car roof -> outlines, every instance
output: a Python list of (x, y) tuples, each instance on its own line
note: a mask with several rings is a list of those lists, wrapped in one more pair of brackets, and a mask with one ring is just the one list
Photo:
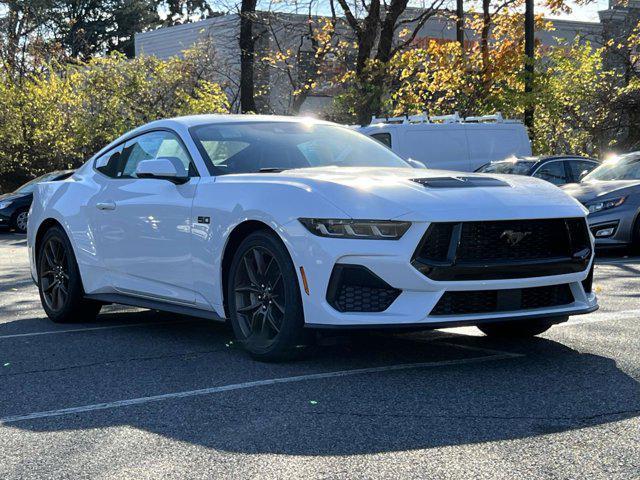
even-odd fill
[(531, 161), (539, 163), (542, 163), (553, 160), (576, 159), (597, 162), (599, 161), (596, 159), (580, 155), (564, 155), (545, 155), (537, 156), (517, 157), (518, 160)]
[(204, 114), (200, 115), (193, 115), (176, 117), (154, 121), (139, 127), (135, 130), (144, 129), (180, 124), (188, 128), (205, 124), (228, 123), (259, 122), (290, 122), (294, 123), (301, 122), (319, 124), (328, 124), (328, 122), (310, 117), (280, 116), (276, 115), (261, 115), (239, 114)]
[(99, 156), (116, 145), (147, 131), (155, 129), (160, 129), (164, 128), (174, 130), (180, 127), (184, 127), (189, 128), (209, 124), (222, 124), (252, 122), (280, 122), (303, 123), (337, 125), (333, 123), (311, 117), (291, 116), (263, 115), (241, 114), (202, 114), (196, 115), (182, 116), (157, 120), (144, 124), (132, 130), (126, 132), (105, 146), (94, 154), (89, 160), (91, 160)]

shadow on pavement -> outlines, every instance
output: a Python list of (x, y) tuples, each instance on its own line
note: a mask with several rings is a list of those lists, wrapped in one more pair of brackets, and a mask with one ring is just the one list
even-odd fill
[[(126, 322), (148, 322), (150, 326), (51, 336), (11, 344), (19, 367), (14, 371), (1, 371), (0, 417), (19, 414), (287, 376), (407, 363), (451, 362), (447, 365), (300, 382), (168, 400), (142, 405), (10, 423), (6, 427), (41, 432), (93, 429), (126, 425), (182, 441), (224, 451), (300, 455), (354, 455), (516, 439), (583, 428), (638, 416), (640, 412), (640, 386), (636, 380), (617, 367), (613, 359), (580, 352), (545, 338), (519, 342), (498, 342), (485, 338), (434, 332), (403, 335), (358, 335), (338, 346), (317, 348), (302, 360), (286, 364), (261, 364), (253, 361), (231, 342), (231, 331), (219, 325), (147, 312), (101, 314), (95, 326)], [(469, 364), (469, 360), (496, 354), (488, 349), (518, 353), (524, 356)], [(0, 325), (0, 337), (17, 329), (11, 323)], [(161, 323), (173, 319), (188, 323)], [(52, 351), (48, 345), (55, 341), (58, 347)], [(2, 340), (1, 349), (10, 345)]]

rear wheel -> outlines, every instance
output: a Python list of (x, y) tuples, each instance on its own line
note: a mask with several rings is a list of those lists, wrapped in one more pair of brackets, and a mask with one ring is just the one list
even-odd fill
[(505, 338), (529, 338), (543, 333), (548, 330), (555, 324), (565, 322), (569, 317), (559, 317), (545, 318), (533, 320), (516, 320), (504, 322), (487, 323), (481, 324), (477, 326), (484, 334), (490, 337)]
[(37, 266), (39, 291), (42, 305), (48, 317), (56, 323), (85, 322), (94, 320), (102, 305), (96, 302), (85, 299), (81, 280), (76, 261), (71, 245), (64, 231), (59, 227), (52, 227), (45, 234), (40, 243)]
[(13, 220), (12, 225), (15, 230), (20, 233), (26, 233), (27, 229), (28, 215), (28, 209), (22, 209), (17, 212)]
[(296, 271), (287, 251), (278, 238), (266, 231), (260, 231), (251, 234), (243, 241), (235, 254), (231, 264), (227, 287), (227, 295), (230, 319), (236, 337), (255, 359), (263, 361), (276, 361), (290, 359), (295, 355), (304, 337), (304, 321), (302, 304)]

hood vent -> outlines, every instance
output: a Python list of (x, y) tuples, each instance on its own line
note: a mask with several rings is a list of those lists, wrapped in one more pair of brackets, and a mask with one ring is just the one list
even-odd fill
[(442, 177), (420, 178), (413, 179), (411, 180), (428, 188), (461, 188), (484, 187), (507, 187), (510, 185), (504, 181), (492, 177), (472, 176), (458, 176), (454, 177)]

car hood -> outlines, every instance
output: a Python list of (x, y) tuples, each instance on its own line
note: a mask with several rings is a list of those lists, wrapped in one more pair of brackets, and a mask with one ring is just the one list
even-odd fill
[(640, 189), (640, 181), (636, 180), (616, 180), (614, 181), (598, 181), (582, 182), (578, 184), (570, 184), (563, 187), (564, 191), (583, 203), (587, 203), (599, 199), (614, 196), (622, 196), (632, 192), (638, 192)]
[(20, 194), (12, 192), (11, 193), (1, 194), (0, 197), (0, 201), (12, 201), (20, 199), (28, 196), (31, 194)]
[(331, 167), (288, 170), (280, 173), (265, 173), (233, 176), (249, 177), (256, 181), (294, 183), (309, 191), (318, 193), (352, 218), (367, 219), (377, 218), (382, 219), (402, 218), (417, 221), (487, 220), (568, 217), (584, 216), (586, 211), (579, 203), (554, 185), (538, 179), (520, 176), (475, 174), (471, 173), (407, 168), (359, 168)]

